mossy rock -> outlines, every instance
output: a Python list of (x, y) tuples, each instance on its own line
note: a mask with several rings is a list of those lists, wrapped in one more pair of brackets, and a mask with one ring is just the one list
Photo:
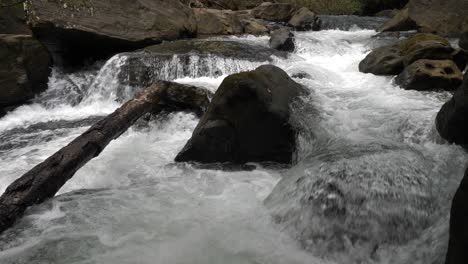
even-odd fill
[(404, 53), (406, 53), (410, 51), (414, 46), (420, 44), (418, 43), (429, 41), (437, 42), (447, 46), (451, 46), (450, 45), (449, 41), (445, 38), (444, 37), (433, 34), (427, 33), (419, 33), (412, 36), (405, 40), (402, 40), (399, 44), (400, 47)]

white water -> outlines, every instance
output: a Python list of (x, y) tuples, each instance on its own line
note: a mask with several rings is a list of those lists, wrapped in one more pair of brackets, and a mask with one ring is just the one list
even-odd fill
[[(149, 125), (139, 124), (110, 144), (102, 154), (79, 171), (55, 199), (31, 209), (17, 225), (0, 236), (0, 263), (175, 263), (179, 264), (252, 263), (340, 263), (440, 263), (445, 250), (449, 201), (462, 175), (466, 154), (458, 147), (445, 144), (434, 129), (434, 116), (450, 94), (404, 91), (393, 85), (391, 78), (360, 74), (356, 67), (368, 51), (367, 43), (375, 32), (360, 30), (349, 32), (332, 30), (297, 34), (298, 51), (289, 59), (275, 62), (291, 75), (301, 72), (307, 73), (311, 78), (296, 80), (312, 90), (312, 95), (306, 100), (316, 111), (298, 111), (297, 118), (306, 129), (301, 138), (301, 162), (293, 168), (277, 170), (258, 167), (253, 171), (224, 172), (216, 170), (197, 169), (187, 164), (174, 164), (173, 159), (186, 142), (198, 120), (193, 114), (175, 113), (153, 120)], [(111, 112), (121, 104), (115, 100), (130, 96), (136, 88), (118, 84), (118, 75), (124, 58), (117, 56), (105, 63), (101, 70), (94, 70), (68, 75), (55, 71), (50, 81), (49, 89), (32, 105), (20, 107), (0, 120), (0, 192), (15, 179), (79, 135), (99, 117)], [(365, 232), (373, 242), (353, 242), (347, 235), (350, 221), (329, 226), (326, 218), (298, 205), (301, 198), (310, 194), (307, 186), (298, 190), (289, 183), (307, 174), (306, 183), (313, 185), (323, 176), (327, 182), (331, 172), (347, 174), (345, 182), (337, 182), (349, 198), (375, 199), (375, 204), (367, 203), (368, 209), (373, 214), (386, 216), (391, 207), (403, 222), (408, 214), (409, 227), (416, 230), (389, 230), (407, 233), (409, 237), (397, 242), (391, 240), (379, 241), (380, 237), (387, 236), (385, 224), (372, 222), (374, 232)], [(177, 77), (179, 82), (199, 85), (215, 90), (226, 75), (236, 71), (252, 69), (257, 64), (240, 61), (218, 63), (213, 59), (219, 67), (215, 72), (190, 71), (188, 76), (161, 73), (169, 79)], [(232, 38), (265, 46), (266, 38)], [(408, 208), (419, 200), (413, 196), (425, 198), (432, 206)], [(264, 206), (264, 202), (281, 178), (285, 177)], [(342, 237), (327, 236), (335, 231), (344, 229)], [(373, 248), (375, 243), (380, 243), (377, 252)], [(313, 132), (316, 137), (310, 138), (307, 132)], [(344, 241), (344, 248), (336, 249)]]

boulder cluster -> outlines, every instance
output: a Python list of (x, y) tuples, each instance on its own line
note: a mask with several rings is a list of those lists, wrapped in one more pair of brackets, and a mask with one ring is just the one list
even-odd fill
[(460, 48), (453, 48), (446, 38), (437, 35), (425, 33), (419, 33), (393, 44), (377, 48), (370, 53), (359, 65), (359, 71), (366, 73), (371, 73), (377, 75), (398, 75), (395, 80), (398, 85), (405, 89), (414, 90), (446, 90), (451, 91), (456, 89), (462, 83), (463, 77), (462, 73), (468, 61), (468, 51)]

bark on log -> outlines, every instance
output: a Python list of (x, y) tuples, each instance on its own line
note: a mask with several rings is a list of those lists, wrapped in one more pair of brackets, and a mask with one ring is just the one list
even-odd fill
[[(187, 89), (186, 93), (199, 93), (199, 101), (207, 105), (209, 93), (203, 89), (197, 89), (193, 87), (167, 82), (160, 81), (142, 91), (133, 99), (127, 102), (113, 113), (103, 119), (89, 129), (66, 146), (35, 167), (11, 184), (0, 198), (0, 233), (13, 225), (24, 213), (28, 207), (42, 202), (54, 196), (65, 183), (83, 166), (89, 161), (100, 154), (111, 141), (117, 138), (136, 122), (140, 117), (149, 112), (154, 112), (164, 105), (164, 99), (184, 104), (189, 107), (197, 108), (193, 103), (193, 98), (183, 97), (183, 90)], [(205, 94), (206, 101), (202, 100)]]

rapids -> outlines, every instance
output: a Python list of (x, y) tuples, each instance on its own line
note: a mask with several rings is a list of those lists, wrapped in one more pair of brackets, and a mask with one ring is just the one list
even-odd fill
[[(195, 115), (188, 113), (167, 113), (146, 123), (140, 122), (108, 146), (99, 157), (90, 162), (74, 176), (54, 199), (30, 209), (20, 222), (0, 236), (0, 264), (37, 263), (73, 263), (244, 264), (323, 264), (327, 263), (346, 264), (370, 263), (389, 264), (443, 263), (448, 236), (448, 217), (451, 199), (462, 176), (467, 156), (461, 148), (447, 144), (438, 135), (434, 127), (434, 118), (443, 103), (451, 97), (449, 93), (405, 91), (394, 85), (391, 78), (358, 73), (358, 64), (378, 41), (374, 37), (376, 31), (353, 28), (349, 31), (331, 30), (297, 33), (295, 53), (288, 59), (275, 58), (274, 63), (293, 76), (300, 73), (308, 78), (296, 80), (311, 90), (311, 96), (303, 99), (305, 105), (297, 106), (295, 118), (304, 129), (298, 139), (300, 143), (299, 163), (290, 169), (265, 167), (258, 163), (253, 171), (226, 171), (198, 168), (188, 164), (174, 164), (173, 159), (189, 138), (198, 121)], [(69, 142), (101, 117), (111, 112), (140, 88), (121, 84), (119, 80), (126, 55), (117, 55), (106, 62), (99, 63), (83, 71), (66, 74), (55, 68), (49, 82), (49, 89), (35, 99), (32, 104), (20, 107), (0, 120), (0, 192), (4, 190), (11, 182)], [(199, 57), (185, 65), (176, 58), (167, 64), (155, 63), (154, 68), (155, 77), (206, 87), (214, 91), (227, 75), (235, 72), (254, 69), (259, 63), (213, 57), (202, 61), (208, 70), (197, 68)], [(229, 39), (267, 46), (267, 37), (230, 37)], [(330, 219), (325, 210), (329, 208), (348, 212), (342, 220)], [(318, 200), (309, 206), (304, 200)], [(172, 71), (179, 66), (184, 71)]]

